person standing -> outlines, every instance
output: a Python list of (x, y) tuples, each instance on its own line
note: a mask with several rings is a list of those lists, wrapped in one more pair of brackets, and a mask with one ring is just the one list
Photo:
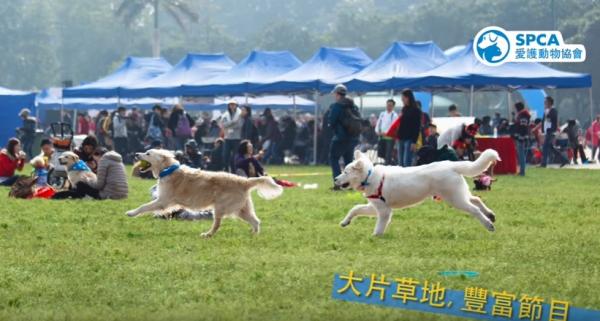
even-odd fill
[(30, 116), (30, 110), (24, 107), (19, 114), (20, 118), (23, 120), (22, 127), (18, 129), (21, 135), (20, 137), (21, 143), (23, 147), (23, 151), (30, 157), (33, 157), (32, 151), (33, 143), (34, 142), (37, 123), (37, 121), (35, 117)]
[(21, 149), (20, 141), (16, 138), (10, 138), (5, 148), (0, 151), (0, 185), (5, 186), (10, 186), (16, 182), (19, 177), (15, 175), (15, 171), (22, 171), (25, 164), (26, 155)]
[(182, 105), (176, 104), (173, 108), (168, 122), (168, 126), (171, 130), (175, 139), (176, 147), (177, 150), (183, 150), (185, 144), (192, 136), (192, 128), (194, 124), (194, 120), (184, 109)]
[[(361, 132), (362, 122), (358, 108), (351, 99), (347, 98), (347, 88), (341, 84), (337, 84), (332, 92), (335, 98), (335, 102), (329, 107), (328, 124), (334, 133), (331, 141), (329, 154), (330, 156), (330, 165), (332, 169), (333, 180), (341, 174), (341, 170), (339, 161), (342, 157), (345, 165), (352, 163), (354, 150), (359, 141), (359, 136)], [(334, 183), (334, 191), (342, 189)]]
[(125, 107), (120, 106), (117, 110), (117, 113), (113, 116), (112, 123), (113, 139), (113, 143), (115, 151), (121, 155), (124, 159), (126, 158), (128, 143), (127, 120)]
[(403, 167), (407, 167), (412, 166), (413, 154), (416, 150), (418, 137), (421, 131), (422, 113), (415, 100), (413, 92), (409, 89), (405, 89), (402, 93), (402, 100), (404, 105), (401, 112), (401, 120), (397, 130), (398, 146), (398, 164)]
[(586, 132), (586, 138), (592, 149), (592, 154), (589, 161), (593, 162), (599, 158), (600, 158), (600, 155), (597, 159), (596, 154), (599, 149), (600, 143), (600, 115), (599, 113)]
[(252, 116), (252, 110), (250, 106), (246, 105), (241, 107), (242, 128), (241, 129), (241, 138), (242, 140), (246, 139), (250, 141), (253, 145), (257, 144), (259, 139), (258, 130), (254, 123)]
[(525, 176), (525, 172), (527, 155), (529, 147), (530, 129), (530, 125), (531, 115), (522, 102), (518, 102), (514, 105), (516, 112), (514, 123), (515, 128), (514, 131), (514, 137), (516, 142), (519, 165), (519, 176)]
[(223, 115), (221, 119), (221, 124), (224, 130), (224, 138), (225, 140), (223, 148), (223, 161), (225, 162), (226, 170), (234, 173), (234, 157), (241, 139), (241, 133), (243, 124), (240, 110), (236, 101), (234, 100), (230, 100), (227, 106), (227, 110)]
[(262, 115), (261, 119), (263, 123), (264, 129), (264, 134), (261, 140), (261, 145), (264, 152), (264, 156), (263, 159), (266, 164), (280, 164), (282, 161), (280, 150), (282, 137), (282, 134), (279, 128), (279, 124), (272, 113), (271, 108), (266, 108)]
[(567, 127), (562, 131), (567, 134), (570, 147), (573, 152), (573, 163), (577, 164), (578, 153), (582, 164), (587, 164), (588, 162), (584, 150), (582, 142), (582, 132), (581, 128), (575, 119), (569, 119)]
[(542, 122), (542, 131), (544, 134), (544, 139), (542, 155), (542, 160), (541, 167), (546, 167), (547, 165), (549, 156), (551, 152), (556, 156), (561, 159), (561, 167), (564, 167), (568, 162), (565, 156), (560, 153), (554, 146), (555, 137), (558, 130), (559, 130), (558, 121), (558, 113), (554, 106), (554, 101), (551, 96), (547, 96), (544, 101), (544, 108), (545, 106), (544, 116)]
[(398, 117), (398, 114), (394, 111), (396, 103), (393, 99), (388, 99), (386, 103), (386, 110), (380, 113), (379, 117), (375, 126), (375, 131), (379, 138), (378, 141), (378, 156), (384, 159), (386, 165), (390, 165), (392, 162), (394, 140), (392, 137), (386, 136), (386, 134), (390, 127)]
[(148, 142), (159, 141), (163, 141), (163, 136), (164, 124), (162, 120), (162, 116), (161, 114), (162, 110), (161, 106), (157, 104), (153, 106), (152, 111), (144, 116), (146, 125), (146, 129), (145, 138)]
[(462, 117), (462, 114), (458, 111), (458, 107), (454, 104), (453, 104), (449, 106), (448, 111), (448, 117)]

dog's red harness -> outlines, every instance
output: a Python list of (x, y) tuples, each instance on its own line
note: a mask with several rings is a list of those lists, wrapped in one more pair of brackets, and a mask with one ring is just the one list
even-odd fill
[(367, 196), (368, 199), (378, 199), (384, 201), (382, 202), (386, 202), (386, 201), (382, 194), (382, 190), (385, 176), (382, 176), (380, 183), (377, 189), (377, 192), (378, 193)]

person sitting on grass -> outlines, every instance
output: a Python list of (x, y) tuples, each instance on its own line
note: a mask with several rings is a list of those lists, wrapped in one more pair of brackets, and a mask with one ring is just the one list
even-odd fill
[(64, 199), (71, 198), (76, 199), (83, 198), (87, 196), (97, 200), (106, 199), (125, 199), (128, 195), (128, 184), (125, 169), (121, 155), (113, 151), (109, 151), (103, 147), (99, 147), (93, 154), (94, 159), (98, 164), (97, 181), (91, 185), (84, 182), (79, 182), (73, 190), (58, 192), (51, 198), (56, 199)]
[(90, 135), (85, 138), (82, 143), (80, 147), (72, 151), (79, 156), (80, 160), (84, 161), (89, 168), (95, 173), (97, 172), (97, 162), (95, 161), (93, 156), (94, 152), (98, 146), (98, 142), (95, 136)]
[(221, 137), (215, 140), (213, 149), (210, 153), (210, 157), (205, 159), (205, 161), (207, 164), (207, 170), (212, 171), (223, 171), (225, 167), (225, 164), (223, 156), (224, 141)]
[(16, 138), (10, 138), (5, 149), (0, 150), (0, 185), (5, 186), (10, 186), (17, 181), (18, 177), (15, 173), (15, 171), (22, 171), (25, 163), (26, 155), (21, 149), (20, 141)]
[(182, 163), (188, 166), (194, 168), (202, 169), (204, 167), (202, 153), (198, 149), (197, 142), (193, 139), (191, 139), (186, 142), (185, 147), (184, 162)]
[(241, 176), (250, 177), (257, 177), (264, 176), (265, 174), (263, 166), (260, 163), (258, 159), (262, 157), (262, 153), (255, 155), (252, 153), (254, 152), (252, 143), (248, 140), (243, 140), (240, 144), (236, 158), (236, 173)]

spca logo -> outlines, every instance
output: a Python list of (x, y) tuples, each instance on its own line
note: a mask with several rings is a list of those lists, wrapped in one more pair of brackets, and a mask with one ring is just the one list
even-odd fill
[(473, 42), (473, 51), (478, 60), (482, 63), (489, 66), (498, 66), (507, 62), (583, 62), (586, 58), (585, 46), (578, 44), (566, 44), (560, 31), (508, 31), (500, 27), (492, 26), (485, 28), (478, 32)]

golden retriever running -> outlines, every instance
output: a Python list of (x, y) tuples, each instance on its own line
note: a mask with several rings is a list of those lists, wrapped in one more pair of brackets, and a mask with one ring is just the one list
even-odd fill
[(209, 208), (214, 208), (213, 224), (209, 231), (200, 235), (204, 237), (212, 237), (220, 227), (222, 218), (227, 215), (237, 216), (251, 225), (253, 233), (260, 233), (260, 221), (256, 216), (250, 193), (253, 189), (257, 189), (259, 196), (268, 200), (278, 197), (282, 194), (283, 190), (281, 186), (277, 185), (271, 177), (245, 178), (223, 172), (211, 172), (194, 169), (179, 164), (174, 158), (172, 153), (164, 150), (152, 149), (145, 153), (139, 153), (135, 155), (139, 160), (147, 162), (149, 167), (143, 169), (143, 171), (151, 170), (155, 178), (158, 178), (158, 198), (152, 201), (126, 213), (129, 217), (134, 217), (142, 213), (180, 209), (185, 209), (193, 211), (203, 210)]

